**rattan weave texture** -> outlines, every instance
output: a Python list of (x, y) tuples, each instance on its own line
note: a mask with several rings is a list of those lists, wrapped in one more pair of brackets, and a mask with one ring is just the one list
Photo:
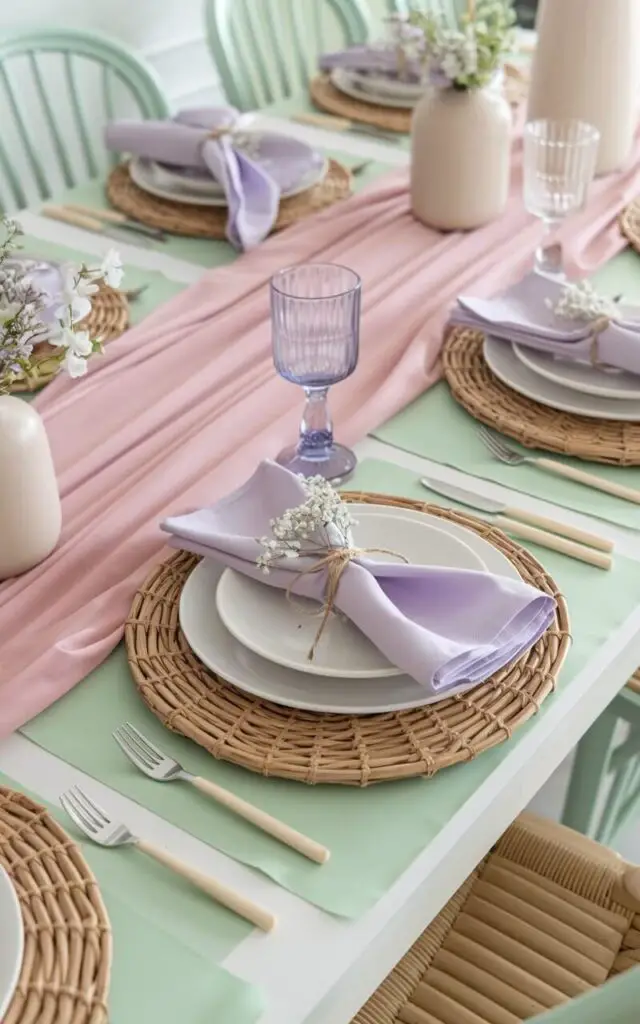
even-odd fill
[(448, 332), (442, 352), (443, 373), (454, 398), (477, 420), (516, 440), (524, 446), (577, 457), (588, 461), (627, 466), (640, 465), (640, 424), (613, 420), (598, 420), (561, 412), (542, 405), (511, 390), (492, 374), (483, 357), (483, 332), (465, 328), (455, 328)]
[(15, 884), (22, 910), (25, 938), (23, 965), (17, 988), (3, 1024), (107, 1024), (107, 1002), (112, 953), (110, 925), (97, 883), (76, 845), (46, 810), (22, 794), (0, 786), (0, 863), (8, 872)]

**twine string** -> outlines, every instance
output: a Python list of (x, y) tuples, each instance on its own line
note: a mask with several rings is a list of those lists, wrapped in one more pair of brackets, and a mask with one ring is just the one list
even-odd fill
[(292, 589), (298, 581), (305, 576), (325, 571), (327, 575), (324, 591), (322, 607), (319, 613), (312, 612), (321, 616), (321, 620), (313, 642), (307, 655), (307, 661), (313, 661), (317, 648), (335, 604), (339, 585), (342, 575), (349, 563), (361, 555), (373, 553), (386, 554), (400, 559), (405, 565), (410, 561), (404, 555), (390, 549), (382, 548), (356, 548), (344, 547), (328, 549), (313, 565), (297, 573), (287, 588), (286, 593), (287, 599), (293, 603)]
[(593, 321), (592, 327), (590, 353), (590, 361), (593, 367), (598, 368), (605, 368), (607, 364), (604, 364), (599, 361), (599, 342), (601, 334), (610, 326), (611, 322), (610, 317), (603, 315)]

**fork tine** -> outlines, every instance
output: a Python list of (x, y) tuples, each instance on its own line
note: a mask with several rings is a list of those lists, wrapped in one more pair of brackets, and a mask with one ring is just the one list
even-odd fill
[(112, 733), (113, 737), (129, 760), (135, 765), (146, 771), (152, 769), (155, 763), (147, 756), (142, 753), (139, 749), (133, 738), (129, 735), (124, 726), (117, 729)]
[(498, 437), (482, 425), (478, 430), (478, 434), (485, 445), (494, 456), (496, 458), (501, 461), (507, 461), (511, 458), (512, 452), (502, 443)]
[(97, 833), (97, 829), (94, 823), (90, 819), (86, 818), (77, 804), (71, 791), (68, 791), (60, 795), (59, 799), (62, 807), (80, 831), (94, 837)]
[(94, 818), (98, 827), (101, 827), (105, 824), (109, 824), (111, 820), (107, 812), (91, 799), (87, 795), (79, 786), (74, 786), (71, 791), (80, 805), (85, 809), (85, 813)]
[(128, 732), (133, 734), (144, 747), (148, 749), (149, 753), (153, 756), (156, 761), (160, 761), (164, 759), (166, 755), (140, 732), (132, 723), (126, 721), (125, 726)]

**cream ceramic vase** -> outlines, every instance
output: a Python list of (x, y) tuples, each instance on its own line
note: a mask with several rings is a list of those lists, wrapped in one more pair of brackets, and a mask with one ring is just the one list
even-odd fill
[(427, 226), (442, 230), (463, 230), (476, 228), (499, 216), (506, 206), (509, 190), (512, 117), (510, 107), (501, 89), (493, 85), (484, 88), (465, 90), (429, 88), (415, 108), (412, 123), (411, 174), (411, 203), (414, 216)]
[(640, 88), (640, 0), (541, 0), (537, 22), (538, 40), (533, 62), (528, 108), (528, 119), (550, 118), (554, 119), (577, 118), (593, 124), (601, 133), (596, 169), (596, 173), (606, 173), (619, 168), (630, 154), (638, 118), (638, 103)]
[(16, 397), (6, 395), (0, 397), (0, 581), (21, 574), (38, 564), (51, 553), (58, 541), (61, 529), (61, 508), (58, 488), (49, 444), (44, 425), (37, 411), (26, 402)]

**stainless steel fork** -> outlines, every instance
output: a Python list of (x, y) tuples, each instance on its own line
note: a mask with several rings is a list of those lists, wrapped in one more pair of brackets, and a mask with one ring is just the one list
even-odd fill
[(280, 841), (288, 845), (316, 863), (325, 863), (331, 854), (325, 847), (229, 791), (208, 780), (194, 775), (185, 770), (179, 762), (164, 753), (128, 721), (113, 732), (113, 736), (125, 755), (139, 770), (155, 781), (166, 782), (181, 780), (188, 782), (200, 791)]
[(543, 457), (524, 455), (503, 440), (498, 434), (484, 426), (480, 426), (477, 430), (478, 436), (485, 446), (496, 459), (511, 467), (528, 464), (553, 474), (640, 505), (640, 491), (600, 477), (576, 467)]
[(60, 795), (60, 804), (81, 832), (94, 842), (105, 847), (132, 845), (164, 865), (196, 886), (201, 890), (232, 911), (265, 931), (270, 931), (277, 921), (274, 916), (244, 896), (214, 879), (198, 871), (154, 844), (135, 836), (124, 823), (116, 821), (99, 805), (87, 796), (82, 789), (76, 786)]

